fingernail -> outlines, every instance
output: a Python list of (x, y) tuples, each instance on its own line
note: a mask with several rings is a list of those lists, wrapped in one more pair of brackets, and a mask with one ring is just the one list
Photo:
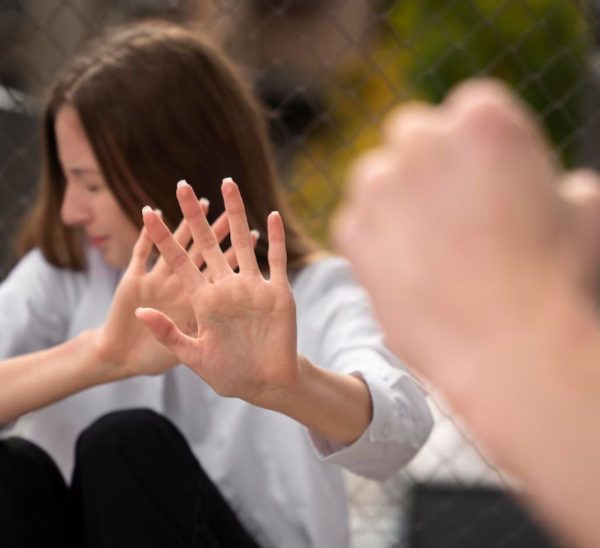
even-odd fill
[(149, 206), (147, 205), (142, 208), (142, 213), (143, 215), (148, 213), (152, 212), (152, 208)]
[(210, 202), (207, 198), (202, 197), (199, 201), (199, 204), (207, 209), (209, 208)]
[(269, 215), (269, 216), (274, 215), (278, 215), (279, 217), (279, 211), (275, 210), (273, 210)]
[(177, 188), (182, 188), (186, 186), (190, 186), (185, 179), (181, 179), (177, 184)]
[(156, 209), (154, 210), (156, 214), (162, 217), (163, 213), (161, 209)]
[(260, 237), (260, 232), (258, 231), (259, 230), (253, 229), (250, 231), (253, 236), (258, 240)]
[(230, 183), (234, 183), (233, 179), (231, 177), (227, 177), (222, 180), (222, 184)]

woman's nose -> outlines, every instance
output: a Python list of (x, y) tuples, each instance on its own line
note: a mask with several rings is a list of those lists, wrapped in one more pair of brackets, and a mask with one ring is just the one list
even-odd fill
[(90, 210), (87, 201), (83, 195), (75, 185), (67, 183), (61, 207), (61, 218), (63, 223), (68, 226), (80, 226), (87, 223), (91, 217)]

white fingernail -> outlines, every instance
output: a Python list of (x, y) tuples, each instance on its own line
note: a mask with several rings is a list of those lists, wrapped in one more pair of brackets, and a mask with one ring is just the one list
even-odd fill
[(258, 231), (259, 230), (253, 229), (250, 231), (253, 236), (258, 240), (260, 237), (260, 232)]
[(232, 178), (231, 177), (227, 177), (222, 180), (222, 184), (228, 183), (232, 183), (234, 182)]
[(210, 205), (210, 201), (206, 198), (205, 199), (204, 197), (199, 200), (200, 205), (203, 206), (208, 209), (209, 205)]
[(177, 188), (181, 188), (189, 185), (185, 179), (181, 179), (177, 184)]
[(156, 214), (162, 217), (163, 213), (162, 210), (157, 208), (157, 209), (154, 210)]
[(152, 208), (149, 206), (147, 205), (142, 208), (142, 213), (143, 215), (148, 213), (152, 212)]

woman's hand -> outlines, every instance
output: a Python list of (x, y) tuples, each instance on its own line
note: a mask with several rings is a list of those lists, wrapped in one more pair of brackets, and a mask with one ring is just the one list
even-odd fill
[(299, 380), (299, 365), (296, 346), (295, 305), (287, 277), (284, 229), (279, 213), (273, 212), (268, 218), (268, 230), (270, 279), (264, 279), (256, 260), (243, 202), (236, 184), (229, 179), (224, 181), (222, 189), (233, 249), (239, 265), (237, 274), (222, 252), (191, 187), (180, 183), (176, 194), (194, 240), (210, 271), (210, 278), (198, 269), (193, 258), (170, 232), (156, 213), (148, 208), (144, 210), (144, 224), (150, 238), (158, 248), (163, 258), (176, 274), (193, 310), (198, 330), (192, 335), (189, 331), (190, 323), (184, 324), (167, 307), (150, 304), (137, 310), (136, 314), (164, 346), (162, 354), (175, 354), (176, 360), (188, 365), (220, 395), (238, 397), (262, 407), (276, 408)]
[[(152, 251), (152, 243), (144, 227), (134, 247), (131, 260), (118, 286), (106, 321), (95, 333), (95, 350), (100, 360), (112, 369), (117, 378), (141, 374), (159, 374), (179, 363), (175, 355), (162, 345), (157, 343), (154, 339), (135, 318), (134, 313), (139, 306), (159, 307), (167, 312), (182, 332), (194, 333), (196, 329), (194, 315), (178, 278), (162, 258), (158, 259), (152, 268), (147, 269), (147, 264)], [(229, 232), (226, 215), (222, 214), (212, 227), (215, 240), (222, 241)], [(186, 222), (182, 221), (174, 236), (179, 246), (187, 247), (192, 236)], [(203, 258), (196, 244), (190, 246), (189, 255), (196, 269), (203, 265)], [(227, 253), (227, 259), (234, 266), (236, 259), (231, 248)], [(197, 204), (198, 208), (208, 209), (208, 203), (204, 200)]]

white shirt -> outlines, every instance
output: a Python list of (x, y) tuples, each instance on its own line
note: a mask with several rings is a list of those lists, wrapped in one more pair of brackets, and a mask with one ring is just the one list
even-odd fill
[[(79, 433), (95, 419), (115, 409), (147, 407), (166, 415), (181, 430), (200, 462), (251, 534), (265, 547), (346, 547), (349, 543), (347, 499), (341, 468), (372, 478), (386, 479), (409, 461), (424, 443), (433, 423), (421, 389), (384, 346), (380, 330), (373, 319), (365, 293), (353, 280), (347, 262), (337, 258), (327, 258), (308, 266), (293, 277), (292, 286), (296, 302), (298, 331), (298, 351), (316, 364), (336, 372), (360, 375), (366, 381), (373, 401), (373, 420), (359, 440), (345, 448), (308, 432), (302, 425), (283, 415), (249, 405), (242, 400), (221, 397), (183, 364), (161, 376), (133, 378), (89, 389), (20, 418), (9, 433), (35, 441), (51, 455), (68, 478), (72, 470), (74, 443)], [(96, 327), (104, 321), (121, 274), (107, 266), (98, 251), (89, 250), (89, 270), (78, 273), (51, 267), (36, 249), (23, 258), (0, 287), (0, 359), (37, 350), (64, 342), (87, 329)]]

